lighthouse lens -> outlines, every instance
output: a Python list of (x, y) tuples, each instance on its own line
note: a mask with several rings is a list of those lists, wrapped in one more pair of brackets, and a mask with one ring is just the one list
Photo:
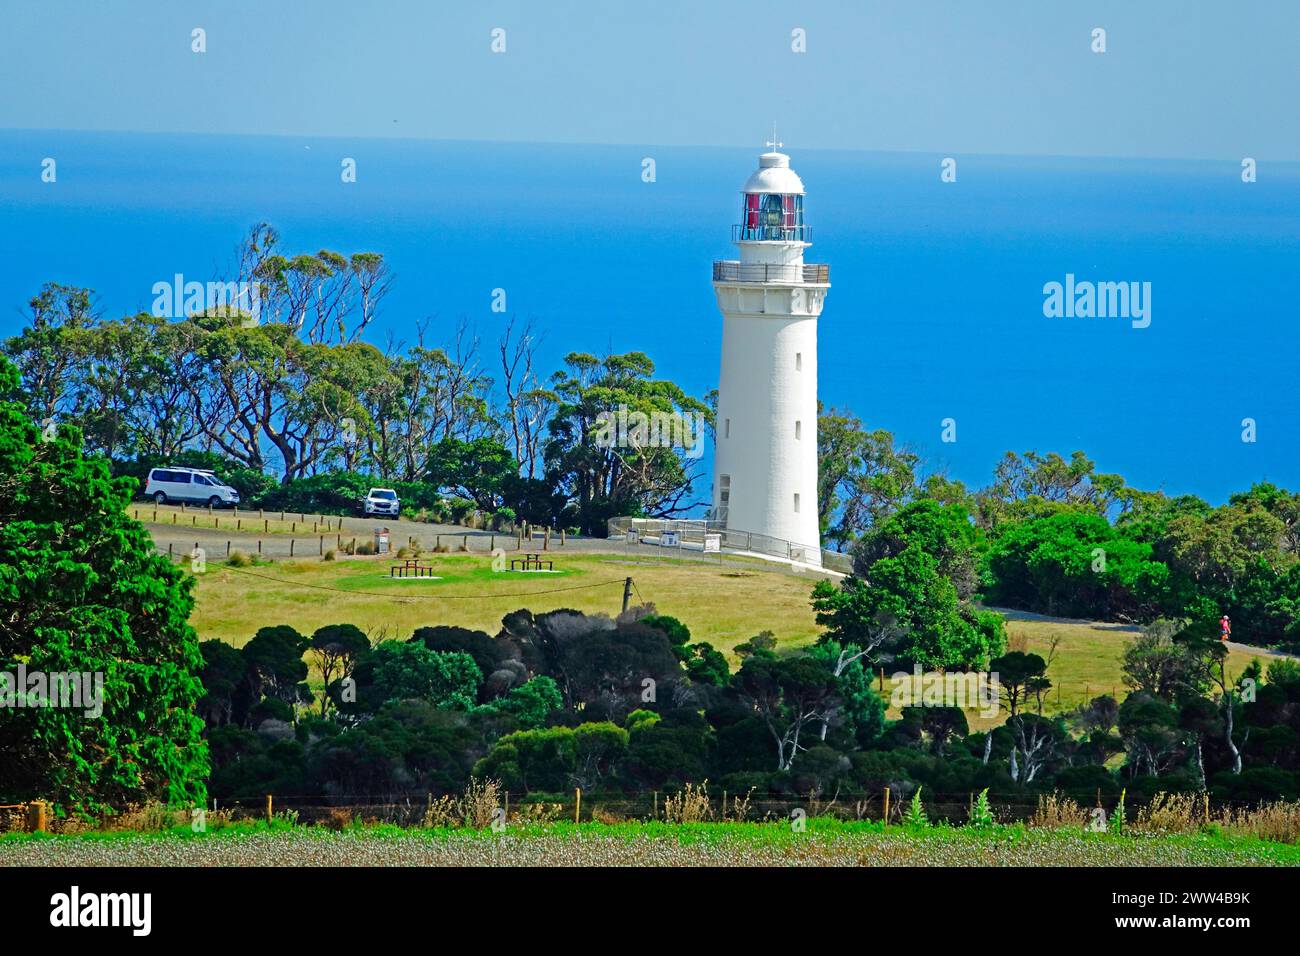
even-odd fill
[(783, 218), (781, 196), (772, 194), (764, 197), (763, 222), (764, 226), (771, 229), (779, 229), (782, 225)]

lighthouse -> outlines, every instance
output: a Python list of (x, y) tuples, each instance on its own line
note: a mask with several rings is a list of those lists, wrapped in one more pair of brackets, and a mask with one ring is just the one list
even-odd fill
[(804, 185), (774, 138), (743, 187), (739, 223), (732, 227), (732, 240), (738, 249), (739, 259), (713, 262), (713, 286), (724, 321), (718, 395), (712, 517), (727, 530), (728, 543), (804, 564), (821, 566), (818, 512), (817, 405), (817, 325), (829, 284), (829, 266), (804, 262), (811, 235), (804, 218)]

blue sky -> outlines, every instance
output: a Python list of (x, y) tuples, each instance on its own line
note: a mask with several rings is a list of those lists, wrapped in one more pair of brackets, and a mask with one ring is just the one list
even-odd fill
[[(822, 3), (810, 2), (496, 3), (216, 0), (204, 2), (48, 0), (8, 4), (0, 37), (0, 128), (689, 145), (758, 145), (774, 120), (789, 147), (1045, 155), (1300, 159), (1300, 4), (1290, 0), (1147, 0)], [(207, 53), (191, 53), (191, 29), (207, 30)], [(1092, 28), (1106, 29), (1107, 53), (1090, 51)], [(506, 53), (490, 52), (490, 31), (506, 29)], [(806, 30), (807, 53), (791, 52), (791, 30)]]

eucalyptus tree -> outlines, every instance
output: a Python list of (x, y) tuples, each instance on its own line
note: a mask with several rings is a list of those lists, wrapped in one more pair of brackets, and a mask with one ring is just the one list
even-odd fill
[(547, 476), (570, 496), (584, 532), (603, 530), (606, 519), (612, 515), (637, 514), (668, 517), (693, 505), (689, 498), (695, 476), (690, 463), (697, 460), (712, 413), (708, 406), (670, 381), (654, 379), (655, 364), (643, 353), (632, 352), (601, 359), (586, 353), (571, 353), (565, 357), (565, 368), (555, 373), (550, 386), (557, 400), (544, 453)]
[(833, 409), (823, 412), (819, 406), (818, 429), (818, 503), (820, 527), (824, 538), (843, 547), (916, 496), (916, 473), (920, 456), (897, 446), (893, 434), (883, 429), (867, 430), (856, 416)]
[(50, 282), (44, 285), (30, 301), (28, 323), (18, 335), (5, 342), (5, 351), (16, 367), (23, 385), (25, 406), (38, 422), (59, 417), (68, 410), (69, 402), (75, 399), (75, 372), (78, 355), (70, 346), (70, 335), (94, 325), (96, 318), (92, 290)]

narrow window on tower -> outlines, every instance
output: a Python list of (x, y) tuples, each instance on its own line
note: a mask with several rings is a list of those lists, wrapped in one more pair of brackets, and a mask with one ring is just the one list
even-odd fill
[(799, 493), (794, 493), (793, 498), (794, 512), (799, 514), (800, 510), (800, 497)]
[(730, 419), (726, 418), (724, 421), (724, 438), (730, 438)]
[(795, 371), (802, 371), (802, 353), (796, 353), (795, 360)]
[(801, 421), (797, 420), (795, 423), (795, 436), (796, 440), (801, 440), (802, 434)]

